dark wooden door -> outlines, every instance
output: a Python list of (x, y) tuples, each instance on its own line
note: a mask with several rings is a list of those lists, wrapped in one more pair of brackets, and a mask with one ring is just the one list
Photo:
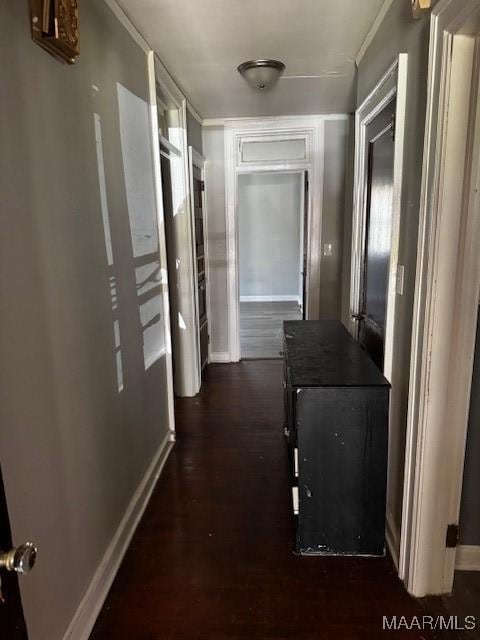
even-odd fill
[[(0, 610), (0, 638), (7, 640), (27, 640), (28, 636), (24, 618), (20, 594), (17, 573), (0, 568), (1, 589)], [(12, 547), (12, 541), (10, 525), (1, 469), (0, 470), (0, 552), (4, 552), (9, 551)]]
[(359, 342), (368, 352), (379, 368), (383, 371), (384, 356), (385, 327), (387, 307), (387, 295), (391, 246), (393, 203), (395, 105), (397, 101), (393, 100), (380, 113), (367, 128), (368, 144), (368, 177), (364, 266), (362, 288), (362, 304), (359, 322)]

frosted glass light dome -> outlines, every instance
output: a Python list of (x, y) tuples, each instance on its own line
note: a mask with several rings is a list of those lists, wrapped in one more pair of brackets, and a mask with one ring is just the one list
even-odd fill
[(263, 59), (259, 60), (253, 60), (242, 63), (238, 68), (239, 72), (253, 88), (262, 91), (270, 89), (278, 80), (285, 69), (285, 65), (281, 62), (276, 60), (268, 60)]

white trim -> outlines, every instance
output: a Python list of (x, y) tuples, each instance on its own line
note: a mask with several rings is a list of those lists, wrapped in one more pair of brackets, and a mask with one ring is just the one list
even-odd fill
[[(181, 150), (176, 146), (171, 143), (166, 137), (159, 133), (159, 137), (160, 143), (176, 156), (181, 157)], [(157, 100), (158, 102), (158, 97)], [(159, 131), (160, 133), (160, 128)]]
[[(307, 231), (305, 228), (305, 219), (306, 215), (308, 223), (308, 212), (306, 208), (307, 203), (305, 198), (306, 192), (308, 197), (310, 187), (306, 188), (307, 182), (308, 181), (307, 170), (301, 171), (301, 188), (300, 211), (300, 222), (299, 245), (298, 283), (298, 301), (302, 311), (302, 317), (303, 315), (303, 307), (308, 308), (308, 302), (307, 287), (304, 287), (304, 275), (303, 271), (304, 267), (305, 239), (305, 234)], [(303, 300), (304, 290), (305, 294), (306, 300)]]
[(230, 363), (231, 361), (229, 352), (211, 352), (209, 356), (209, 362), (212, 363)]
[(186, 98), (165, 66), (157, 54), (155, 52), (155, 71), (157, 80), (162, 89), (175, 105), (177, 109), (181, 109), (182, 105)]
[(376, 35), (387, 13), (395, 0), (385, 0), (377, 15), (360, 48), (355, 58), (355, 62), (357, 67), (358, 67), (365, 54)]
[[(353, 317), (361, 312), (362, 271), (364, 262), (365, 248), (368, 156), (367, 127), (384, 108), (396, 97), (396, 117), (394, 155), (392, 213), (392, 229), (388, 287), (387, 292), (387, 310), (385, 332), (385, 344), (384, 373), (386, 378), (391, 381), (393, 373), (393, 355), (395, 326), (396, 290), (400, 235), (401, 200), (403, 177), (403, 160), (407, 90), (408, 54), (400, 54), (383, 76), (356, 112), (356, 132), (352, 237), (351, 281), (350, 302), (350, 330), (353, 335), (357, 336), (357, 324)], [(392, 387), (392, 395), (397, 392)]]
[(395, 525), (395, 520), (391, 511), (387, 508), (386, 523), (386, 538), (387, 546), (395, 566), (397, 572), (399, 568), (399, 560), (400, 538), (400, 532)]
[[(389, 103), (396, 98), (393, 176), (391, 249), (390, 254), (384, 348), (384, 376), (392, 382), (389, 419), (389, 432), (397, 432), (400, 428), (401, 417), (396, 409), (401, 404), (397, 398), (402, 391), (395, 382), (393, 356), (394, 352), (397, 292), (397, 278), (399, 254), (401, 209), (402, 209), (403, 159), (405, 139), (405, 119), (407, 99), (408, 54), (400, 54), (360, 106), (355, 115), (356, 136), (355, 153), (352, 235), (350, 304), (350, 331), (356, 338), (358, 333), (357, 322), (352, 318), (361, 312), (362, 296), (362, 276), (365, 254), (368, 177), (368, 149), (367, 128)], [(397, 570), (400, 566), (399, 552), (401, 540), (389, 500), (391, 491), (387, 491), (387, 542)], [(390, 449), (388, 469), (391, 468)]]
[[(303, 172), (307, 170), (309, 175), (307, 242), (308, 251), (306, 293), (306, 318), (313, 319), (319, 316), (319, 306), (323, 193), (325, 121), (330, 118), (323, 116), (313, 118), (309, 116), (300, 116), (295, 118), (287, 117), (229, 120), (225, 127), (224, 140), (225, 174), (226, 229), (228, 294), (227, 299), (228, 339), (230, 358), (232, 362), (240, 361), (240, 349), (238, 259), (237, 188), (237, 174), (244, 172)], [(238, 145), (242, 138), (255, 135), (259, 141), (263, 136), (270, 139), (275, 135), (281, 138), (286, 134), (305, 135), (308, 139), (308, 148), (310, 155), (306, 161), (292, 161), (274, 165), (258, 163), (254, 165), (238, 166)], [(342, 114), (341, 119), (345, 121), (349, 117)]]
[(133, 536), (146, 508), (159, 477), (173, 445), (168, 433), (161, 444), (131, 500), (119, 525), (80, 603), (68, 628), (64, 635), (62, 640), (88, 640), (92, 630)]
[(296, 294), (285, 295), (268, 295), (240, 296), (240, 302), (268, 302), (291, 301), (295, 301), (300, 305), (300, 297)]
[[(388, 380), (392, 380), (394, 367), (393, 359), (397, 295), (397, 280), (399, 261), (400, 229), (401, 216), (404, 160), (405, 125), (407, 101), (408, 54), (399, 54), (398, 59), (398, 65), (396, 95), (394, 162), (393, 198), (392, 207), (392, 227), (390, 260), (385, 335), (384, 372)], [(392, 389), (392, 395), (396, 395), (397, 389)]]
[[(178, 301), (179, 311), (182, 315), (187, 326), (187, 330), (174, 333), (174, 356), (178, 361), (175, 371), (174, 385), (176, 394), (183, 397), (191, 397), (196, 395), (200, 389), (201, 369), (198, 354), (198, 338), (196, 329), (193, 325), (196, 315), (196, 284), (194, 280), (193, 247), (193, 235), (191, 215), (189, 158), (187, 141), (186, 104), (186, 99), (166, 68), (155, 53), (154, 60), (155, 78), (163, 93), (169, 98), (178, 114), (178, 138), (172, 148), (181, 152), (181, 167), (178, 172), (178, 177), (181, 195), (181, 202), (184, 207), (185, 217), (174, 215), (176, 246), (180, 261), (177, 276), (177, 288), (175, 292)], [(173, 322), (178, 322), (178, 318), (172, 318)]]
[(158, 114), (156, 102), (156, 85), (154, 52), (149, 51), (147, 58), (149, 89), (151, 135), (154, 172), (154, 184), (157, 215), (157, 223), (159, 238), (160, 263), (165, 275), (162, 279), (162, 296), (166, 360), (166, 370), (169, 428), (173, 438), (175, 432), (174, 395), (172, 349), (170, 314), (169, 283), (168, 278), (168, 269), (163, 202), (158, 123)]
[(480, 111), (477, 111), (477, 130), (473, 129), (470, 116), (477, 97), (470, 78), (478, 76), (478, 70), (472, 75), (475, 53), (472, 38), (456, 34), (480, 18), (480, 6), (477, 0), (443, 0), (433, 9), (431, 21), (428, 94), (413, 324), (406, 451), (401, 561), (408, 591), (418, 597), (434, 593), (447, 593), (452, 589), (456, 549), (445, 549), (446, 525), (458, 523), (463, 475), (463, 465), (468, 418), (480, 281), (480, 227), (478, 214), (479, 196), (470, 179), (480, 182), (478, 161), (471, 150), (480, 147)]
[(202, 126), (203, 126), (203, 120), (202, 118), (195, 109), (192, 105), (188, 99), (187, 102), (187, 109), (189, 112), (198, 123)]
[(456, 550), (455, 570), (472, 571), (480, 571), (480, 545), (459, 545)]
[(271, 122), (275, 123), (280, 120), (293, 122), (297, 122), (300, 120), (310, 123), (322, 119), (327, 121), (348, 120), (350, 116), (347, 114), (313, 114), (309, 115), (296, 115), (274, 116), (266, 116), (262, 118), (256, 117), (240, 117), (218, 118), (207, 118), (202, 121), (202, 127), (220, 127), (234, 124), (243, 125), (243, 124), (248, 125), (252, 123), (256, 123), (260, 120), (265, 123)]
[(203, 155), (198, 152), (194, 147), (190, 146), (191, 151), (192, 155), (192, 159), (193, 165), (200, 169), (203, 172), (206, 162), (206, 160)]
[[(188, 300), (188, 307), (196, 326), (187, 331), (190, 344), (188, 348), (189, 352), (184, 362), (187, 369), (186, 376), (186, 385), (183, 394), (188, 397), (194, 396), (199, 392), (201, 385), (201, 366), (197, 314), (197, 287), (195, 251), (195, 236), (192, 205), (192, 189), (190, 163), (190, 156), (188, 148), (187, 129), (187, 102), (184, 97), (179, 113), (182, 138), (182, 147), (185, 197), (186, 220), (187, 222), (185, 230), (186, 236), (183, 240), (187, 242), (186, 261), (186, 286), (185, 293)], [(188, 363), (190, 353), (194, 362)], [(192, 372), (192, 363), (195, 368)]]
[(104, 0), (105, 3), (111, 10), (122, 25), (128, 32), (144, 52), (148, 54), (152, 51), (152, 48), (141, 34), (125, 11), (120, 6), (116, 0)]
[(226, 224), (226, 249), (228, 290), (227, 295), (228, 338), (229, 352), (229, 360), (237, 363), (240, 359), (240, 349), (239, 338), (240, 332), (238, 308), (239, 291), (237, 273), (237, 241), (238, 235), (236, 209), (237, 194), (236, 157), (235, 132), (234, 128), (226, 128), (224, 136), (225, 180)]

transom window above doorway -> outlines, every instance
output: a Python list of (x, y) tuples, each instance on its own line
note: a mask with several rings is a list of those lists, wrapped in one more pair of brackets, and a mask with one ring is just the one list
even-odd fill
[(246, 164), (251, 165), (257, 163), (275, 163), (307, 161), (309, 156), (308, 141), (307, 136), (299, 136), (298, 133), (294, 136), (282, 135), (283, 136), (255, 137), (242, 137), (239, 146), (239, 152), (238, 165), (241, 166)]

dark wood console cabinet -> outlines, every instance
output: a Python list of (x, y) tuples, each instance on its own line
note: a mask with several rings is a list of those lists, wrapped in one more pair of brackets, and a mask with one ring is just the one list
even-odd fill
[(385, 551), (385, 523), (388, 438), (389, 384), (365, 351), (357, 344), (339, 321), (285, 321), (284, 326), (284, 347), (285, 433), (288, 445), (293, 507), (296, 519), (296, 551), (302, 554), (344, 555), (383, 555)]

